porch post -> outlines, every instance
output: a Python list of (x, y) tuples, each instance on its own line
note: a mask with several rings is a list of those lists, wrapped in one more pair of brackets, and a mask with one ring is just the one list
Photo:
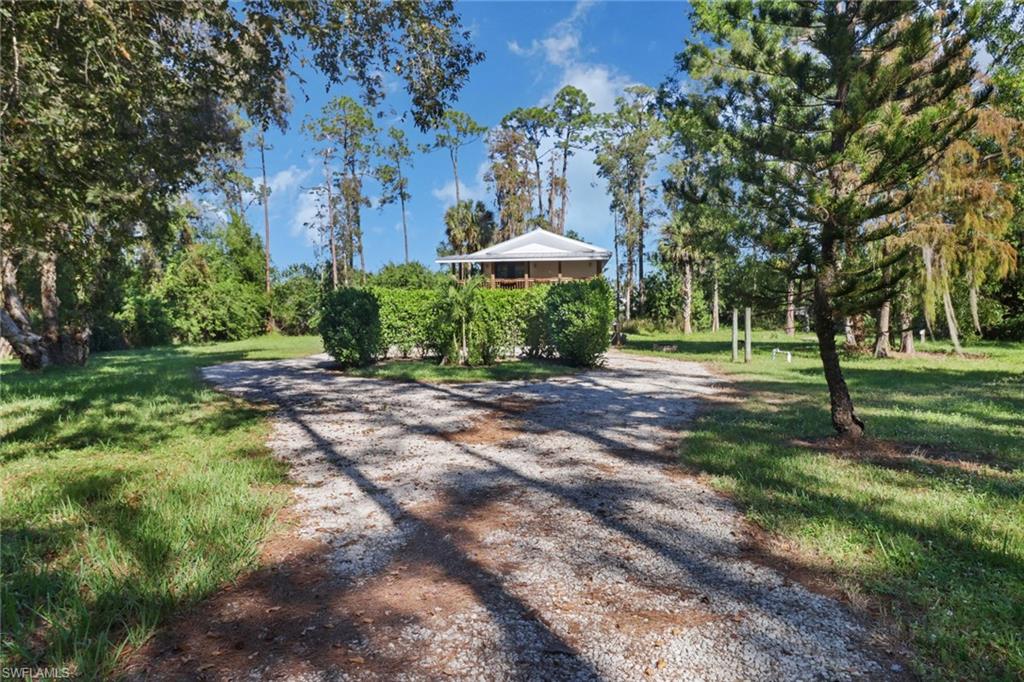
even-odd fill
[(558, 281), (561, 282), (562, 280), (562, 261), (558, 261)]

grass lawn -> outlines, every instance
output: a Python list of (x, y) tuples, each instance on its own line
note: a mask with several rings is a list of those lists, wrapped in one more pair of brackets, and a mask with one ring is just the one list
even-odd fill
[(259, 543), (269, 530), (275, 510), (285, 502), (284, 472), (264, 447), (268, 427), (264, 412), (215, 393), (200, 382), (195, 370), (200, 366), (241, 359), (271, 359), (304, 355), (321, 351), (320, 338), (268, 336), (239, 342), (99, 354), (85, 368), (55, 369), (35, 374), (23, 373), (14, 362), (0, 363), (0, 454), (2, 485), (2, 665), (65, 666), (87, 678), (107, 677), (124, 647), (141, 643), (166, 614), (207, 594), (254, 563)]
[(346, 374), (363, 377), (430, 383), (452, 383), (486, 381), (539, 380), (557, 376), (575, 373), (578, 369), (550, 361), (526, 359), (505, 361), (489, 366), (476, 366), (440, 365), (434, 360), (413, 360), (393, 359), (364, 368), (347, 369)]
[[(964, 350), (988, 356), (970, 359), (929, 355), (913, 359), (847, 358), (843, 365), (858, 411), (876, 444), (857, 453), (827, 448), (818, 440), (831, 434), (827, 393), (813, 336), (754, 331), (754, 360), (749, 365), (730, 363), (729, 331), (719, 334), (630, 334), (628, 346), (631, 351), (651, 353), (656, 344), (677, 344), (674, 357), (704, 361), (732, 379), (741, 400), (716, 404), (702, 413), (680, 452), (685, 464), (709, 475), (712, 484), (740, 501), (752, 521), (798, 544), (802, 560), (828, 573), (853, 595), (865, 595), (904, 628), (917, 653), (918, 674), (930, 679), (1024, 679), (1024, 344), (976, 344)], [(793, 364), (769, 357), (774, 347), (794, 352)], [(924, 343), (919, 350), (941, 352), (946, 347)]]

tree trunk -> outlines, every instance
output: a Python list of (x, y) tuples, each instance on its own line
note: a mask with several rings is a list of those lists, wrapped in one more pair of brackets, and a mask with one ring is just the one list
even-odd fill
[(456, 149), (453, 147), (449, 149), (450, 157), (452, 162), (454, 179), (455, 185), (456, 203), (457, 207), (461, 203), (460, 186), (458, 174), (458, 170), (457, 153)]
[(331, 259), (332, 289), (337, 289), (339, 284), (337, 261), (336, 226), (334, 211), (332, 188), (332, 180), (326, 153), (325, 154), (324, 167), (328, 214), (328, 228)]
[[(831, 420), (834, 428), (840, 436), (858, 439), (864, 432), (864, 424), (856, 415), (849, 391), (841, 370), (839, 356), (836, 347), (833, 314), (833, 307), (829, 298), (828, 289), (834, 276), (834, 266), (826, 263), (822, 268), (815, 281), (813, 303), (815, 330), (819, 345), (819, 351), (827, 384), (829, 389), (831, 408)], [(828, 246), (823, 244), (823, 251), (828, 252)]]
[(406, 198), (403, 194), (398, 196), (398, 201), (401, 205), (401, 239), (402, 243), (406, 249), (406, 264), (409, 265), (409, 228), (406, 222)]
[(54, 349), (58, 346), (60, 333), (59, 324), (59, 311), (60, 301), (57, 294), (57, 263), (56, 254), (52, 251), (47, 251), (39, 254), (40, 264), (40, 307), (42, 319), (42, 336), (45, 344)]
[(733, 308), (732, 313), (732, 331), (731, 340), (732, 362), (738, 362), (738, 309)]
[(751, 309), (748, 305), (744, 311), (744, 362), (748, 363), (752, 361), (752, 313)]
[(264, 139), (261, 134), (259, 141), (262, 178), (262, 197), (265, 232), (265, 287), (268, 300), (268, 317), (265, 328), (269, 332), (274, 331), (275, 325), (271, 303), (271, 267), (269, 213), (268, 202), (268, 190), (266, 172)]
[(684, 264), (683, 293), (683, 332), (686, 336), (692, 333), (692, 263), (688, 257)]
[(943, 281), (943, 302), (948, 332), (955, 351), (959, 355), (963, 355), (962, 347), (959, 340), (958, 325), (956, 320), (955, 313), (947, 281)]
[(627, 246), (626, 253), (626, 267), (625, 298), (625, 320), (631, 320), (632, 308), (633, 278), (633, 256), (632, 249)]
[(543, 199), (543, 180), (540, 162), (536, 149), (534, 149), (533, 156), (535, 167), (538, 207), (538, 217), (542, 218), (544, 216)]
[(564, 235), (565, 231), (565, 224), (567, 212), (568, 193), (567, 174), (567, 170), (569, 151), (569, 140), (571, 133), (571, 127), (567, 126), (566, 129), (562, 158), (562, 165), (560, 195), (561, 193), (558, 220), (558, 233)]
[(718, 332), (720, 327), (719, 308), (719, 286), (717, 270), (717, 262), (714, 262), (712, 266), (713, 292), (712, 290), (712, 332)]
[(4, 304), (0, 316), (0, 335), (10, 343), (24, 368), (30, 370), (40, 369), (51, 365), (84, 365), (88, 358), (91, 329), (85, 327), (61, 331), (59, 319), (59, 299), (57, 295), (57, 258), (54, 252), (49, 251), (40, 253), (40, 311), (43, 325), (41, 334), (34, 333), (17, 291), (17, 270), (10, 258), (0, 256), (0, 265), (3, 271), (2, 278)]
[(889, 342), (890, 330), (891, 302), (887, 298), (880, 306), (877, 319), (876, 337), (874, 351), (874, 357), (879, 358), (884, 358), (888, 357), (890, 349), (890, 340)]
[(785, 332), (787, 336), (795, 336), (795, 299), (794, 282), (790, 279), (787, 283), (786, 300), (785, 327)]
[(641, 307), (643, 306), (645, 300), (644, 281), (644, 258), (645, 250), (644, 239), (645, 217), (645, 198), (646, 178), (642, 177), (640, 181), (640, 193), (638, 201), (638, 296)]
[(905, 295), (903, 301), (900, 306), (900, 348), (901, 352), (907, 355), (911, 355), (915, 354), (914, 343), (913, 317), (909, 308), (906, 304), (909, 297)]
[(27, 370), (38, 370), (50, 364), (50, 358), (43, 348), (42, 338), (29, 330), (18, 325), (7, 310), (0, 308), (0, 334), (8, 342), (19, 359), (22, 367)]
[(969, 290), (969, 303), (973, 326), (976, 333), (980, 336), (982, 332), (979, 316), (978, 305), (978, 297), (977, 288), (972, 281)]

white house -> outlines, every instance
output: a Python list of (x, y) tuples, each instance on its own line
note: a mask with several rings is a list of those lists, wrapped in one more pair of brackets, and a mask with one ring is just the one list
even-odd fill
[(554, 283), (567, 280), (592, 278), (600, 275), (605, 265), (612, 255), (610, 251), (538, 228), (529, 232), (470, 254), (441, 257), (435, 261), (440, 264), (449, 264), (453, 267), (464, 263), (479, 264), (489, 286), (501, 288), (528, 288), (531, 284)]

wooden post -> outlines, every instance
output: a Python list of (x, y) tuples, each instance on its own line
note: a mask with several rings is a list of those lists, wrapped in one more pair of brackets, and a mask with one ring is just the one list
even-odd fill
[(738, 311), (735, 307), (732, 312), (732, 333), (731, 337), (732, 347), (732, 362), (738, 362)]
[(744, 362), (748, 363), (751, 362), (752, 355), (751, 314), (751, 309), (749, 306), (745, 308), (744, 319), (745, 330), (744, 343)]
[(562, 261), (558, 261), (558, 271), (557, 276), (558, 282), (562, 282)]

